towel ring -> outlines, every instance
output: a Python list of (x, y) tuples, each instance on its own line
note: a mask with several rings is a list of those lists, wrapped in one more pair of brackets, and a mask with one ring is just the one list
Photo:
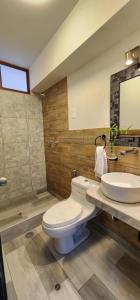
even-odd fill
[(95, 143), (96, 147), (98, 145), (96, 143), (98, 138), (101, 138), (104, 143), (104, 149), (106, 146), (106, 135), (104, 133), (103, 135), (97, 136), (95, 139)]

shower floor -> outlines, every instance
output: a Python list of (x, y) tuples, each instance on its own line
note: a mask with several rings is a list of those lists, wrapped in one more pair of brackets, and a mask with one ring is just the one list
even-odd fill
[[(27, 230), (28, 230), (28, 225), (30, 222), (30, 227), (34, 228), (36, 226), (41, 223), (42, 214), (50, 207), (59, 201), (56, 197), (52, 195), (48, 192), (46, 192), (41, 195), (35, 197), (30, 200), (23, 202), (23, 200), (20, 204), (12, 206), (11, 208), (8, 207), (0, 211), (0, 233), (2, 238), (5, 241), (13, 238), (16, 237), (16, 226), (18, 223), (18, 229), (21, 223), (21, 234)], [(15, 227), (15, 232), (14, 230)], [(12, 232), (12, 237), (11, 235)]]

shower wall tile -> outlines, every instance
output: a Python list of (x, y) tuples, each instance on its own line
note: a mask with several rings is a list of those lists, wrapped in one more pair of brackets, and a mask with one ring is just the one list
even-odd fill
[(0, 188), (0, 208), (2, 208), (6, 206), (8, 205), (6, 204), (9, 204), (8, 192), (9, 190), (7, 186), (4, 186)]
[(19, 167), (9, 168), (6, 169), (5, 174), (7, 178), (8, 182), (9, 195), (11, 197), (12, 194), (13, 196), (17, 194), (17, 192), (23, 195), (26, 193), (31, 192), (31, 177), (30, 166), (28, 165), (24, 165), (26, 166), (20, 166), (20, 169)]
[(3, 145), (4, 144), (0, 143), (0, 177), (3, 176), (4, 168), (4, 154)]
[(45, 159), (44, 150), (44, 141), (40, 142), (40, 141), (38, 142), (34, 142), (30, 144), (30, 160), (32, 165), (38, 163), (36, 162), (40, 163), (44, 163)]
[(43, 130), (42, 132), (43, 125), (43, 121), (40, 117), (40, 119), (29, 119), (28, 122), (29, 133), (30, 141), (33, 142), (39, 141), (42, 140), (43, 142)]
[(38, 118), (42, 119), (42, 102), (40, 98), (38, 96), (34, 95), (27, 95), (25, 99), (25, 106), (26, 110), (27, 118), (35, 118), (39, 119)]
[(12, 118), (2, 118), (1, 120), (2, 126), (3, 142), (6, 143), (26, 142), (27, 142), (28, 136), (27, 124), (27, 120), (26, 119)]
[(29, 163), (29, 147), (28, 143), (5, 143), (4, 146), (5, 160), (5, 164), (6, 168), (10, 167), (21, 166), (26, 164)]
[(45, 184), (46, 171), (45, 164), (43, 163), (39, 163), (41, 164), (36, 164), (32, 165), (31, 169), (32, 177), (32, 186), (34, 191), (36, 191), (40, 189), (44, 188)]
[(3, 141), (2, 138), (2, 125), (1, 116), (0, 119), (0, 143), (1, 145)]
[(46, 187), (46, 172), (44, 150), (43, 120), (42, 111), (42, 104), (41, 100), (38, 96), (33, 94), (29, 95), (18, 93), (0, 90), (0, 177), (3, 176), (7, 177), (8, 183), (6, 187), (0, 187), (0, 208), (1, 208), (7, 205), (13, 205), (13, 201), (19, 201), (30, 194), (34, 194), (35, 191)]
[(21, 118), (26, 118), (26, 111), (24, 103), (24, 98), (22, 94), (18, 94), (13, 92), (8, 93), (10, 92), (5, 91), (4, 94), (4, 98), (1, 94), (0, 97), (0, 115), (3, 117)]
[(15, 190), (10, 191), (8, 195), (8, 199), (11, 206), (15, 205), (14, 204), (19, 202), (20, 200), (22, 203), (24, 198), (26, 202), (28, 198), (31, 199), (30, 197), (34, 194), (33, 193), (31, 186), (30, 188), (26, 188), (26, 190), (24, 191), (21, 189), (20, 188)]

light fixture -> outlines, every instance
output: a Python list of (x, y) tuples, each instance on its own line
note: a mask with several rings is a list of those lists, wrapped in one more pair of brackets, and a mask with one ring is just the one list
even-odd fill
[(125, 63), (126, 65), (130, 65), (134, 63), (134, 59), (133, 59), (130, 49), (129, 51), (125, 53)]
[(140, 46), (138, 46), (130, 50), (125, 53), (125, 64), (129, 66), (130, 65), (132, 65), (138, 63), (140, 59)]
[(42, 5), (47, 3), (47, 5), (49, 1), (50, 3), (50, 0), (21, 0), (21, 1), (26, 3), (30, 5), (36, 5), (34, 6), (38, 5), (36, 6), (41, 5)]
[(137, 70), (140, 71), (140, 63), (138, 63), (137, 66)]
[(46, 93), (45, 92), (41, 92), (40, 95), (40, 96), (45, 97), (46, 95)]

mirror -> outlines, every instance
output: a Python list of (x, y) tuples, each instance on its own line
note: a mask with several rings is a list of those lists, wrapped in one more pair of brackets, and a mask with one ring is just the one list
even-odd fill
[(140, 114), (139, 116), (140, 108), (140, 71), (138, 68), (137, 64), (136, 64), (115, 74), (111, 75), (111, 88), (110, 111), (110, 127), (113, 123), (117, 124), (122, 133), (118, 137), (114, 145), (131, 146), (135, 147), (140, 146)]
[(131, 79), (120, 83), (120, 128), (124, 128), (125, 129), (129, 127), (133, 129), (139, 129), (140, 127), (140, 76), (138, 76)]

